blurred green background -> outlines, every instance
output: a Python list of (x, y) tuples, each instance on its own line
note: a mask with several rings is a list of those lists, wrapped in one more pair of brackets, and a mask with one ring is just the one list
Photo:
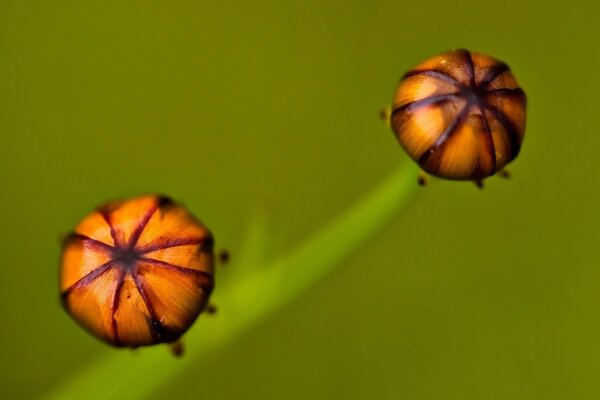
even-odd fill
[[(234, 261), (219, 277), (225, 281), (245, 267), (236, 257), (256, 210), (267, 210), (271, 246), (278, 255), (312, 234), (407, 159), (387, 128), (378, 121), (378, 110), (388, 104), (400, 74), (424, 59), (457, 46), (488, 53), (508, 63), (529, 97), (528, 127), (521, 155), (510, 167), (512, 180), (488, 179), (482, 192), (469, 183), (437, 182), (424, 189), (406, 210), (337, 272), (283, 312), (234, 342), (208, 362), (188, 369), (154, 394), (153, 398), (427, 399), (590, 399), (600, 391), (600, 308), (598, 151), (600, 143), (597, 127), (600, 60), (598, 6), (592, 2), (381, 1), (278, 2), (0, 1), (0, 172), (3, 270), (0, 289), (0, 382), (1, 398), (36, 398), (102, 354), (116, 351), (93, 339), (72, 322), (59, 306), (56, 281), (59, 238), (99, 202), (156, 190), (183, 201), (214, 231), (219, 246), (229, 248)], [(191, 330), (198, 331), (211, 320), (205, 318)]]

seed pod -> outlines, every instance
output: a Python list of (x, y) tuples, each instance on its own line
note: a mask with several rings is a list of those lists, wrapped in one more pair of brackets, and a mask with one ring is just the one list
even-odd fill
[(84, 218), (64, 242), (60, 264), (59, 287), (64, 308), (81, 326), (95, 336), (115, 346), (124, 347), (138, 347), (177, 340), (192, 324), (206, 305), (213, 288), (213, 238), (210, 232), (184, 208), (166, 197), (156, 196), (144, 196), (121, 201), (110, 202)]
[(446, 179), (479, 181), (498, 172), (519, 154), (524, 135), (526, 118), (526, 96), (515, 80), (507, 65), (489, 56), (461, 49), (446, 53), (425, 61), (404, 75), (398, 86), (394, 95), (391, 118), (391, 126), (400, 144), (413, 160), (417, 162), (423, 170), (432, 175)]

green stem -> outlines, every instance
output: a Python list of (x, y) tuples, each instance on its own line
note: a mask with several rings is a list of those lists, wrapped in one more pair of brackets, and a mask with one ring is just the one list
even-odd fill
[(293, 250), (262, 267), (254, 268), (253, 273), (231, 282), (217, 293), (216, 301), (219, 307), (219, 314), (214, 318), (200, 321), (201, 329), (195, 329), (196, 334), (189, 334), (185, 337), (187, 354), (181, 359), (175, 359), (161, 346), (141, 350), (135, 354), (123, 351), (110, 351), (67, 377), (46, 395), (47, 399), (78, 399), (92, 397), (100, 399), (111, 399), (125, 395), (130, 400), (146, 398), (191, 363), (206, 362), (209, 355), (213, 354), (232, 340), (283, 308), (331, 272), (379, 231), (416, 193), (417, 168), (411, 163), (405, 167), (398, 169), (363, 198)]

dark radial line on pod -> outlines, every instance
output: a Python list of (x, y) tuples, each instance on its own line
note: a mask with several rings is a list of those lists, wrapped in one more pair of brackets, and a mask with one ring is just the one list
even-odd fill
[(137, 243), (147, 224), (152, 217), (159, 208), (158, 204), (148, 210), (139, 222), (137, 226), (130, 239), (129, 248), (133, 249)]
[(113, 259), (95, 269), (84, 276), (77, 281), (64, 291), (61, 296), (63, 300), (66, 299), (71, 292), (76, 289), (88, 286), (90, 284), (96, 279), (105, 273), (109, 270), (113, 262)]
[(523, 90), (519, 87), (515, 88), (503, 88), (491, 89), (484, 92), (486, 96), (490, 95), (495, 96), (507, 96), (512, 98), (516, 97), (523, 98), (525, 97), (525, 94)]
[(471, 53), (467, 50), (462, 49), (463, 55), (464, 55), (466, 59), (469, 76), (470, 85), (474, 88), (476, 86), (475, 79), (475, 69), (474, 64)]
[(431, 77), (435, 79), (441, 80), (454, 85), (460, 85), (460, 83), (452, 76), (446, 72), (432, 69), (428, 70), (416, 70), (410, 71), (405, 74), (402, 79), (405, 79), (412, 76), (422, 75)]
[(75, 232), (71, 232), (65, 239), (65, 243), (66, 242), (77, 240), (80, 240), (98, 249), (104, 250), (112, 252), (114, 249), (114, 247), (106, 243), (90, 237), (86, 235)]
[(115, 318), (115, 314), (119, 306), (120, 300), (120, 296), (124, 282), (125, 273), (122, 270), (119, 275), (117, 286), (114, 295), (111, 312), (112, 322), (112, 329), (114, 337), (114, 341), (117, 346), (122, 345), (119, 335), (118, 330), (118, 326), (117, 322)]
[(169, 240), (162, 243), (150, 246), (143, 248), (137, 250), (138, 254), (144, 254), (163, 249), (180, 246), (195, 244), (201, 244), (210, 239), (210, 237), (205, 237), (201, 238), (197, 238), (175, 239)]
[(212, 286), (214, 280), (213, 275), (205, 271), (195, 269), (181, 266), (155, 259), (143, 257), (139, 259), (140, 262), (144, 262), (160, 267), (168, 269), (174, 271), (183, 273), (196, 275), (204, 281)]
[(148, 321), (148, 326), (157, 342), (163, 341), (162, 340), (165, 330), (155, 312), (147, 296), (147, 294), (136, 271), (132, 275), (134, 283), (148, 311), (150, 317), (150, 321)]
[(483, 107), (480, 107), (482, 120), (486, 134), (485, 137), (486, 144), (490, 153), (492, 160), (492, 170), (491, 168), (492, 174), (496, 170), (497, 160), (496, 155), (496, 151), (491, 130), (488, 119), (486, 118), (485, 113)]
[(492, 67), (488, 69), (487, 73), (483, 77), (477, 85), (480, 88), (484, 88), (497, 77), (501, 74), (509, 70), (509, 67), (505, 64), (500, 62)]
[(489, 111), (490, 111), (503, 127), (508, 135), (511, 148), (511, 156), (508, 161), (513, 160), (518, 154), (520, 150), (521, 145), (519, 136), (516, 129), (512, 123), (508, 119), (504, 113), (492, 105), (487, 103), (483, 106)]
[(106, 208), (101, 208), (99, 211), (105, 221), (109, 227), (110, 229), (110, 233), (114, 243), (115, 248), (116, 247), (120, 246), (120, 243), (118, 243), (115, 230), (113, 225), (112, 224), (109, 212)]
[(462, 124), (470, 108), (467, 104), (459, 114), (452, 122), (440, 135), (434, 144), (428, 149), (427, 149), (419, 159), (418, 163), (422, 166), (422, 163), (426, 163), (431, 156), (446, 142), (446, 140), (454, 134)]
[(392, 109), (392, 116), (397, 113), (404, 111), (412, 111), (413, 109), (436, 104), (440, 104), (445, 102), (450, 101), (460, 94), (457, 93), (450, 93), (428, 97), (410, 102), (396, 108)]

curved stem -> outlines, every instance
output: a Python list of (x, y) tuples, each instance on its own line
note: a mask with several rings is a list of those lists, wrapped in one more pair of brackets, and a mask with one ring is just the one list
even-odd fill
[(286, 306), (329, 274), (370, 239), (400, 210), (408, 203), (418, 189), (416, 182), (418, 168), (412, 162), (394, 172), (365, 196), (294, 249), (264, 266), (256, 268), (253, 272), (229, 283), (216, 297), (220, 312), (216, 318), (201, 323), (194, 333), (185, 336), (187, 352), (182, 359), (173, 359), (162, 346), (141, 350), (134, 356), (126, 351), (111, 351), (78, 370), (57, 385), (45, 398), (52, 399), (87, 398), (90, 394), (99, 399), (117, 398), (125, 393), (129, 400), (145, 398), (191, 363), (206, 362), (209, 355)]

